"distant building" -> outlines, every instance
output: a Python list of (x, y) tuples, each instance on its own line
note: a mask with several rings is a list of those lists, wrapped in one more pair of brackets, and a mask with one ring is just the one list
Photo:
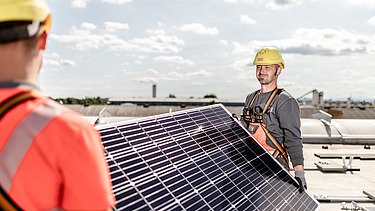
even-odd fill
[(244, 102), (243, 101), (239, 101), (222, 99), (210, 98), (192, 99), (188, 99), (170, 98), (166, 99), (154, 98), (110, 98), (107, 102), (111, 105), (129, 105), (133, 104), (134, 105), (146, 107), (153, 106), (178, 106), (184, 108), (184, 107), (199, 106), (204, 106), (219, 103), (223, 104), (225, 106), (230, 106), (228, 107), (237, 106), (243, 107), (244, 106)]

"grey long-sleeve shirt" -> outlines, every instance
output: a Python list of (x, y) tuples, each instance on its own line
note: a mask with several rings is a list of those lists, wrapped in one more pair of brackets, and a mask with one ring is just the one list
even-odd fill
[[(301, 127), (300, 116), (300, 109), (297, 101), (288, 93), (283, 89), (280, 94), (276, 95), (268, 110), (266, 112), (263, 118), (264, 124), (265, 122), (267, 128), (273, 137), (287, 148), (288, 153), (293, 166), (302, 165), (304, 162), (302, 141), (300, 127)], [(260, 106), (263, 109), (272, 92), (272, 91), (265, 93), (260, 93), (255, 100), (253, 106), (253, 110), (256, 106)], [(246, 96), (245, 107), (248, 107), (256, 91)], [(276, 148), (273, 144), (271, 140), (267, 137), (266, 143), (272, 147)]]

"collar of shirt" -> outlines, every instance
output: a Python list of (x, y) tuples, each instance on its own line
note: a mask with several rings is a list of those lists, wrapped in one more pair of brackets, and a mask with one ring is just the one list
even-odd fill
[(17, 88), (15, 87), (25, 86), (31, 88), (31, 89), (40, 91), (40, 89), (36, 86), (32, 84), (26, 82), (12, 81), (3, 81), (5, 82), (0, 82), (0, 88)]

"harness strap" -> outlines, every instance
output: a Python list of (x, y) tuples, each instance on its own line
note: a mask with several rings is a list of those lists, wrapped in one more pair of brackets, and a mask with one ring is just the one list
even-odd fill
[(15, 94), (9, 97), (3, 101), (0, 105), (0, 119), (4, 116), (11, 110), (18, 105), (29, 100), (37, 98), (42, 96), (39, 92), (28, 90), (27, 91), (23, 91)]
[(0, 210), (14, 211), (18, 211), (22, 210), (9, 196), (3, 189), (0, 185)]
[[(273, 157), (276, 158), (281, 152), (281, 154), (283, 158), (286, 162), (288, 165), (289, 161), (286, 150), (270, 133), (266, 127), (262, 124), (261, 125), (260, 123), (261, 127), (265, 133), (270, 139), (277, 149), (273, 154)], [(273, 91), (266, 103), (265, 107), (264, 107), (261, 115), (263, 116), (266, 112), (271, 104), (276, 95), (280, 93), (282, 89), (276, 87)], [(259, 89), (256, 94), (253, 97), (248, 108), (249, 112), (251, 110), (255, 101), (255, 100), (259, 95), (261, 91)]]
[(289, 163), (289, 161), (286, 150), (285, 149), (270, 133), (267, 129), (267, 128), (262, 125), (264, 124), (260, 124), (261, 126), (261, 127), (266, 134), (270, 139), (275, 146), (276, 146), (277, 150), (273, 153), (273, 157), (276, 158), (281, 152), (281, 156), (282, 154), (284, 160), (285, 160), (288, 165)]
[(258, 90), (256, 94), (253, 95), (255, 96), (253, 96), (248, 108), (250, 111), (252, 109), (254, 102), (257, 97), (261, 92), (261, 90)]
[[(15, 94), (9, 97), (2, 102), (0, 104), (0, 120), (10, 111), (14, 108), (20, 104), (29, 100), (35, 99), (42, 96), (39, 92), (28, 90), (27, 91), (23, 91)], [(0, 210), (5, 209), (3, 210), (17, 211), (22, 210), (10, 197), (0, 185)]]
[[(273, 91), (266, 103), (265, 108), (264, 106), (262, 114), (263, 116), (268, 109), (271, 103), (274, 98), (282, 89), (276, 87)], [(256, 94), (253, 97), (249, 105), (249, 109), (252, 109), (254, 103), (256, 98), (257, 98), (261, 91), (259, 89)]]
[(263, 108), (262, 117), (268, 109), (272, 101), (277, 94), (278, 94), (279, 90), (282, 90), (278, 88), (275, 88), (273, 91), (273, 92), (266, 103), (265, 107)]

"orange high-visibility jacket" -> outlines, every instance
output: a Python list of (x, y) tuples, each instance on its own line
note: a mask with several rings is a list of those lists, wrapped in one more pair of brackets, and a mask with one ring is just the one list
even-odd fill
[[(103, 149), (98, 132), (87, 122), (76, 113), (47, 98), (38, 98), (21, 104), (15, 107), (0, 120), (0, 184), (14, 201), (25, 210), (47, 210), (58, 208), (73, 210), (97, 210), (106, 209), (114, 205), (114, 198), (111, 192), (111, 186), (108, 166), (105, 161)], [(31, 88), (23, 85), (9, 88), (0, 88), (0, 102), (16, 93)]]

